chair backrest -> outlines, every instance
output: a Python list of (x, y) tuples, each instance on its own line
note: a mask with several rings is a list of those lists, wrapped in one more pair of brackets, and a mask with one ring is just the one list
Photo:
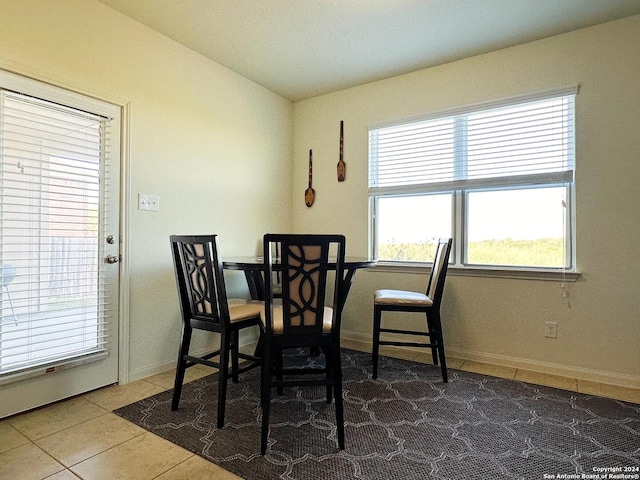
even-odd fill
[(438, 242), (436, 253), (430, 275), (426, 293), (433, 301), (435, 305), (439, 305), (442, 297), (449, 260), (450, 253), (452, 242), (452, 238), (440, 238)]
[(175, 273), (183, 319), (186, 322), (201, 323), (193, 326), (202, 328), (208, 325), (223, 327), (229, 323), (229, 314), (224, 280), (222, 263), (219, 252), (217, 235), (201, 235), (189, 236), (171, 235), (170, 240), (172, 249)]
[[(337, 307), (344, 276), (345, 237), (341, 235), (311, 234), (265, 234), (263, 243), (266, 289), (265, 308), (266, 330), (268, 335), (274, 331), (273, 316), (273, 290), (272, 286), (274, 267), (273, 249), (278, 245), (280, 252), (279, 260), (281, 271), (282, 293), (282, 335), (318, 335), (327, 334), (324, 315), (326, 306), (333, 308), (331, 334), (339, 336), (341, 311)], [(330, 305), (326, 305), (327, 282), (329, 270), (336, 270), (333, 286), (333, 299), (329, 301)]]
[[(275, 273), (275, 280), (272, 276), (272, 286), (271, 291), (273, 291), (276, 297), (280, 298), (282, 294), (281, 271), (277, 270)], [(275, 258), (278, 263), (280, 260), (280, 244), (275, 242)]]

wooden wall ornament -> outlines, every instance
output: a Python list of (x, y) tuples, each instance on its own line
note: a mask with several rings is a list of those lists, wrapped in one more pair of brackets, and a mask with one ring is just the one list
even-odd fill
[(340, 121), (340, 139), (339, 156), (339, 160), (337, 166), (337, 176), (338, 182), (342, 182), (345, 180), (346, 170), (346, 165), (343, 159), (343, 121)]
[(314, 202), (315, 196), (315, 192), (312, 186), (312, 150), (309, 150), (309, 174), (308, 187), (305, 191), (305, 203), (307, 207), (311, 207)]

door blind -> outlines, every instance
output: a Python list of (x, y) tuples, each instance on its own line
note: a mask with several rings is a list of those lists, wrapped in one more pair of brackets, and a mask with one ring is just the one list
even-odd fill
[(0, 264), (2, 270), (0, 296), (0, 378), (30, 369), (51, 368), (62, 362), (106, 351), (109, 340), (109, 326), (106, 319), (110, 301), (105, 294), (103, 271), (102, 225), (105, 217), (101, 202), (102, 189), (109, 180), (109, 118), (7, 90), (0, 90)]

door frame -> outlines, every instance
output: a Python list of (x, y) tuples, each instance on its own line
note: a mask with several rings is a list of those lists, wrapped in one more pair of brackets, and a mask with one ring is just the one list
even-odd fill
[(130, 144), (131, 102), (116, 103), (121, 107), (121, 156), (120, 189), (120, 255), (119, 270), (120, 278), (118, 295), (119, 295), (118, 372), (118, 384), (125, 384), (130, 382), (130, 367), (129, 362), (130, 354), (130, 280), (129, 241), (131, 201), (130, 188)]

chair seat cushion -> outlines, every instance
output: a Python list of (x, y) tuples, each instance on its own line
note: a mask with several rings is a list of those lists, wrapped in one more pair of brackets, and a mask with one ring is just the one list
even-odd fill
[[(284, 334), (284, 328), (283, 309), (282, 305), (276, 305), (274, 304), (272, 308), (273, 312), (272, 320), (273, 334)], [(324, 307), (323, 320), (323, 333), (327, 334), (331, 332), (333, 321), (333, 309), (329, 307)], [(266, 320), (264, 310), (261, 313), (261, 320), (266, 329)]]
[(425, 306), (425, 307), (433, 305), (433, 301), (430, 297), (423, 293), (417, 292), (386, 289), (374, 291), (374, 303), (378, 305), (402, 305)]
[(240, 321), (259, 316), (264, 312), (264, 302), (256, 300), (251, 300), (235, 298), (228, 299), (228, 305), (231, 322)]

